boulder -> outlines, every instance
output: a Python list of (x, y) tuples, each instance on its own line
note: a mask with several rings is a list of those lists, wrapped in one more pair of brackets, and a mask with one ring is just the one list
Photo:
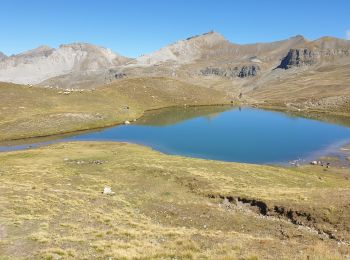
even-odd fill
[(116, 193), (112, 191), (111, 187), (107, 186), (105, 187), (104, 188), (104, 189), (102, 193), (106, 195), (112, 195)]

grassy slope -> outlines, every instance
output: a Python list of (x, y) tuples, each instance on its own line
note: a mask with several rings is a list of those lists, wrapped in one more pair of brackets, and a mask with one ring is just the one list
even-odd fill
[[(300, 69), (299, 71), (292, 73), (288, 73), (280, 77), (274, 79), (247, 94), (258, 102), (265, 101), (265, 107), (286, 107), (288, 104), (308, 110), (305, 112), (319, 111), (341, 115), (349, 115), (350, 109), (349, 99), (350, 95), (350, 65), (329, 65), (303, 71)], [(346, 97), (347, 101), (336, 100), (336, 99), (328, 104), (319, 101), (332, 97)], [(304, 104), (308, 101), (316, 104), (307, 109), (308, 104)]]
[(27, 87), (13, 84), (0, 83), (0, 140), (16, 139), (37, 136), (43, 136), (111, 125), (121, 123), (126, 120), (131, 120), (140, 117), (145, 110), (178, 105), (205, 105), (229, 102), (225, 95), (217, 91), (199, 87), (174, 80), (164, 78), (126, 79), (93, 91), (73, 92), (68, 95), (58, 94), (59, 90)]
[[(187, 259), (195, 258), (228, 259), (235, 257), (287, 258), (338, 259), (350, 254), (348, 244), (337, 243), (338, 238), (349, 242), (349, 217), (350, 176), (348, 171), (339, 169), (326, 169), (316, 166), (291, 169), (275, 167), (220, 162), (165, 155), (142, 146), (120, 143), (79, 142), (75, 143), (63, 143), (32, 150), (0, 154), (0, 209), (0, 255), (17, 259), (23, 257), (46, 257), (50, 259), (62, 256), (66, 258), (148, 257), (168, 259), (176, 256)], [(239, 203), (224, 202), (218, 195), (245, 198), (253, 198), (266, 203), (272, 216), (267, 217), (257, 213), (258, 208)], [(275, 206), (293, 210), (294, 217), (304, 226), (292, 225), (283, 214), (278, 217), (273, 210)], [(314, 228), (333, 234), (337, 239), (332, 239), (316, 234)], [(107, 184), (116, 192), (113, 196), (100, 194)], [(95, 160), (101, 160), (103, 164), (95, 164)]]

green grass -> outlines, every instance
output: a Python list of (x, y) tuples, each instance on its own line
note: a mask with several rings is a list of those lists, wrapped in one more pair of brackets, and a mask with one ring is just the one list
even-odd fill
[[(0, 256), (6, 258), (55, 258), (60, 256), (66, 258), (143, 258), (170, 259), (175, 257), (185, 259), (280, 258), (341, 259), (350, 253), (348, 245), (339, 243), (335, 240), (317, 234), (312, 230), (330, 231), (339, 240), (349, 241), (349, 221), (350, 175), (349, 170), (316, 166), (306, 166), (298, 168), (288, 168), (213, 161), (166, 155), (145, 147), (123, 143), (75, 142), (57, 144), (37, 149), (0, 154), (0, 207), (2, 211), (0, 215)], [(308, 221), (300, 217), (304, 227), (293, 224), (283, 215), (263, 216), (257, 213), (256, 208), (245, 204), (225, 204), (219, 196), (229, 196), (263, 201), (272, 212), (276, 205), (296, 212), (310, 214), (313, 220)], [(104, 186), (111, 186), (115, 194), (111, 196), (101, 194)], [(93, 160), (103, 160), (103, 164), (94, 164)]]

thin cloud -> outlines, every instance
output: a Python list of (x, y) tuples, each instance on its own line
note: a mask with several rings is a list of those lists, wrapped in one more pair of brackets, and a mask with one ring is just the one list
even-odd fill
[(346, 39), (349, 40), (350, 40), (350, 30), (347, 30), (346, 33)]

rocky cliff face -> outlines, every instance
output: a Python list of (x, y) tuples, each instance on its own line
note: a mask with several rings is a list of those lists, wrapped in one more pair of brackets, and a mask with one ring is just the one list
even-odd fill
[(261, 68), (257, 65), (252, 65), (248, 66), (245, 66), (241, 67), (240, 71), (238, 76), (242, 78), (248, 77), (255, 76), (259, 73), (260, 69)]
[(319, 58), (317, 54), (313, 51), (308, 49), (291, 49), (286, 56), (282, 59), (281, 64), (277, 67), (279, 68), (288, 69), (295, 66), (311, 65), (316, 63)]
[(260, 72), (260, 68), (259, 66), (254, 64), (255, 65), (247, 65), (231, 67), (224, 68), (212, 67), (205, 67), (207, 68), (201, 70), (201, 74), (205, 76), (214, 75), (229, 78), (233, 78), (238, 77), (243, 78), (256, 76)]
[(36, 49), (16, 55), (12, 56), (0, 61), (0, 81), (13, 82), (23, 84), (36, 84), (50, 78), (74, 72), (86, 74), (92, 71), (104, 70), (123, 64), (129, 60), (129, 59), (112, 52), (110, 49), (105, 48), (83, 43), (76, 43), (72, 44), (61, 45), (58, 49), (51, 48), (47, 46), (42, 46)]
[(288, 54), (282, 59), (281, 64), (277, 68), (288, 69), (294, 67), (298, 67), (306, 65), (313, 65), (318, 63), (321, 59), (326, 58), (339, 57), (350, 56), (350, 49), (322, 49), (324, 50), (317, 49), (303, 48), (298, 49), (293, 49), (289, 50)]

